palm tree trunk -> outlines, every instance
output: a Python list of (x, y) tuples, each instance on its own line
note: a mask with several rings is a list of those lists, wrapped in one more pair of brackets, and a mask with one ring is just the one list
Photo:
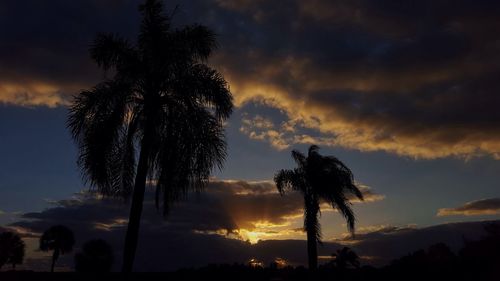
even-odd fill
[(57, 246), (54, 250), (52, 258), (51, 268), (51, 272), (54, 272), (55, 265), (57, 258), (58, 260), (59, 254), (59, 249)]
[(141, 145), (139, 160), (132, 198), (131, 208), (130, 210), (129, 219), (125, 241), (123, 259), (122, 272), (127, 273), (132, 272), (133, 264), (137, 247), (141, 216), (142, 212), (146, 181), (149, 167), (148, 162), (150, 151), (150, 145), (145, 131), (145, 133)]
[(307, 230), (307, 237), (308, 257), (308, 265), (310, 270), (316, 270), (317, 268), (318, 261), (317, 260), (317, 243), (316, 239), (317, 235), (315, 228)]
[(318, 261), (317, 258), (317, 241), (318, 234), (317, 232), (319, 228), (318, 214), (319, 212), (319, 204), (318, 200), (315, 195), (309, 194), (305, 194), (304, 198), (305, 202), (306, 213), (305, 222), (305, 229), (307, 233), (308, 262), (309, 269), (314, 272), (317, 268)]

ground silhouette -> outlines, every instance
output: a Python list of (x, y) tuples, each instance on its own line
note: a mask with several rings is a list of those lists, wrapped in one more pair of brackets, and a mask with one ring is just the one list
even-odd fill
[[(328, 263), (320, 266), (315, 271), (311, 271), (302, 266), (294, 267), (290, 266), (280, 267), (273, 265), (266, 267), (255, 267), (241, 264), (223, 265), (210, 265), (195, 269), (181, 269), (175, 272), (161, 273), (76, 273), (72, 272), (44, 273), (28, 271), (16, 271), (0, 272), (0, 280), (53, 280), (89, 280), (97, 278), (109, 281), (122, 280), (147, 280), (151, 281), (160, 280), (227, 280), (262, 281), (281, 280), (285, 281), (322, 280), (384, 280), (388, 281), (413, 280), (474, 280), (497, 281), (500, 273), (500, 239), (499, 226), (492, 225), (487, 236), (475, 241), (465, 241), (464, 247), (457, 254), (450, 251), (448, 247), (442, 243), (431, 245), (427, 250), (419, 250), (395, 260), (389, 265), (377, 268), (366, 265), (358, 267), (348, 267), (341, 269)], [(338, 252), (343, 252), (340, 248)]]

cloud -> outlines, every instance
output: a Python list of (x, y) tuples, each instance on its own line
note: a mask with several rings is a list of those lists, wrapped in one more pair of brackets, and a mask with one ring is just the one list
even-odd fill
[(500, 221), (463, 222), (442, 224), (426, 227), (417, 227), (416, 225), (396, 226), (385, 225), (368, 227), (368, 231), (363, 233), (356, 234), (355, 237), (346, 236), (346, 238), (334, 240), (334, 242), (344, 245), (348, 245), (361, 255), (372, 257), (371, 263), (375, 265), (383, 265), (388, 263), (397, 258), (419, 249), (426, 249), (431, 245), (443, 242), (448, 245), (452, 251), (457, 252), (464, 246), (464, 239), (469, 240), (476, 240), (481, 238), (487, 234), (484, 227), (489, 224), (500, 224)]
[[(193, 221), (191, 217), (183, 217), (192, 209), (214, 212), (218, 208), (232, 216), (234, 222), (251, 221), (263, 221), (280, 222), (290, 215), (295, 213), (303, 208), (303, 200), (298, 193), (292, 193), (288, 196), (280, 196), (273, 181), (269, 180), (257, 181), (231, 180), (211, 180), (205, 192), (192, 194), (184, 201), (177, 202), (169, 220), (174, 219)], [(93, 192), (82, 192), (76, 194), (71, 198), (57, 201), (47, 200), (53, 207), (41, 212), (25, 213), (22, 218), (35, 219), (67, 220), (66, 218), (92, 222), (99, 219), (103, 211), (98, 208), (106, 208), (105, 212), (111, 220), (105, 222), (112, 222), (121, 218), (124, 203), (119, 200), (100, 196)], [(358, 184), (365, 198), (364, 202), (372, 202), (384, 199), (384, 195), (376, 193), (369, 186)], [(146, 204), (149, 208), (153, 203), (153, 195), (148, 193)], [(209, 224), (216, 225), (213, 230), (218, 230), (223, 223), (217, 224), (210, 220)], [(362, 203), (354, 197), (348, 197), (354, 203)], [(86, 209), (95, 204), (95, 208)], [(210, 218), (218, 219), (218, 215)], [(230, 223), (225, 223), (227, 227)]]
[[(255, 254), (256, 248), (271, 255), (272, 252), (255, 245), (261, 240), (278, 239), (282, 240), (303, 238), (304, 234), (301, 230), (303, 201), (299, 194), (294, 194), (284, 197), (277, 193), (274, 182), (268, 181), (212, 180), (205, 192), (190, 195), (187, 199), (176, 204), (167, 218), (163, 218), (154, 206), (154, 192), (147, 191), (141, 223), (141, 239), (139, 245), (138, 269), (156, 271), (166, 268), (174, 269), (183, 266), (200, 266), (215, 262), (222, 263), (244, 262)], [(119, 257), (127, 224), (129, 205), (120, 199), (104, 198), (92, 192), (82, 192), (69, 199), (52, 202), (52, 206), (41, 212), (25, 213), (20, 220), (8, 226), (20, 233), (25, 233), (24, 237), (36, 238), (52, 225), (63, 224), (72, 229), (78, 242), (77, 249), (88, 239), (101, 238), (112, 243)], [(183, 256), (166, 266), (163, 262), (162, 254), (182, 252)], [(30, 266), (38, 268), (45, 264), (47, 257), (39, 256), (30, 261)], [(381, 199), (378, 195), (365, 186), (363, 191), (368, 201)], [(73, 262), (70, 255), (60, 264), (64, 268), (70, 268)], [(150, 254), (158, 256), (159, 260), (149, 265)], [(212, 253), (219, 253), (214, 258)], [(237, 253), (237, 249), (241, 249), (241, 253)]]
[(0, 226), (0, 233), (5, 232), (11, 232), (15, 233), (21, 237), (22, 238), (39, 238), (40, 236), (40, 234), (35, 232), (33, 232), (29, 229), (23, 227), (10, 225), (7, 226)]
[[(500, 88), (498, 81), (500, 55), (496, 31), (500, 26), (500, 5), (494, 1), (419, 1), (391, 3), (384, 1), (254, 1), (196, 0), (182, 3), (175, 24), (198, 22), (208, 25), (219, 34), (220, 48), (210, 63), (222, 71), (230, 84), (238, 107), (252, 103), (281, 110), (286, 120), (278, 123), (275, 116), (243, 116), (241, 131), (253, 139), (267, 142), (277, 149), (284, 149), (296, 144), (315, 143), (365, 151), (383, 151), (416, 158), (435, 158), (453, 156), (465, 158), (480, 155), (500, 156), (500, 134), (497, 129), (500, 120), (498, 92)], [(133, 39), (137, 32), (139, 18), (134, 1), (55, 1), (42, 5), (33, 0), (23, 2), (8, 0), (0, 3), (1, 25), (11, 27), (2, 34), (4, 43), (0, 48), (0, 86), (0, 102), (28, 106), (58, 106), (67, 104), (68, 96), (91, 86), (102, 77), (88, 57), (87, 48), (97, 31), (112, 31)]]
[(30, 0), (21, 2), (10, 0), (0, 2), (0, 25), (10, 27), (2, 31), (2, 44), (0, 48), (0, 59), (2, 63), (0, 67), (0, 103), (23, 106), (43, 106), (54, 107), (67, 105), (70, 97), (83, 89), (91, 87), (102, 75), (89, 58), (88, 49), (94, 37), (97, 32), (136, 32), (138, 19), (137, 6), (136, 2), (119, 0), (115, 1), (77, 0), (69, 2), (57, 0), (42, 4), (35, 0)]
[[(254, 102), (282, 110), (289, 121), (297, 124), (293, 134), (278, 125), (271, 129), (241, 130), (252, 138), (266, 141), (280, 150), (295, 144), (316, 142), (324, 145), (339, 146), (366, 151), (380, 150), (418, 158), (434, 158), (450, 156), (466, 157), (487, 154), (497, 157), (499, 134), (495, 128), (500, 119), (496, 109), (498, 86), (495, 78), (500, 71), (496, 63), (499, 59), (493, 29), (483, 27), (500, 25), (495, 15), (500, 6), (491, 2), (450, 4), (432, 5), (427, 1), (421, 1), (417, 4), (379, 5), (369, 1), (354, 1), (348, 3), (335, 1), (298, 2), (282, 9), (270, 9), (270, 2), (257, 2), (251, 5), (244, 1), (223, 7), (249, 16), (250, 23), (254, 18), (255, 29), (247, 28), (241, 32), (250, 30), (250, 36), (245, 37), (245, 47), (220, 54), (218, 63), (224, 66), (239, 105)], [(299, 133), (312, 128), (318, 136)], [(271, 14), (255, 20), (255, 14)], [(480, 18), (479, 24), (469, 24)]]
[(447, 216), (468, 216), (491, 215), (495, 215), (500, 214), (500, 198), (491, 198), (489, 199), (484, 199), (468, 202), (461, 206), (454, 208), (442, 208), (438, 210), (437, 215), (438, 217)]
[[(307, 263), (306, 243), (301, 229), (287, 229), (300, 234), (301, 239), (267, 240), (256, 241), (252, 244), (225, 233), (217, 233), (216, 228), (220, 227), (221, 218), (214, 219), (210, 210), (205, 208), (186, 212), (186, 205), (179, 204), (169, 218), (164, 221), (151, 204), (146, 203), (142, 220), (139, 244), (136, 260), (136, 271), (161, 271), (174, 270), (184, 267), (198, 267), (216, 263), (245, 263), (252, 257), (269, 263), (278, 256), (284, 258), (292, 265), (303, 265)], [(484, 225), (490, 223), (500, 223), (500, 222), (477, 222), (446, 224), (423, 228), (418, 228), (412, 225), (399, 227), (386, 225), (366, 227), (355, 237), (324, 242), (318, 249), (319, 255), (326, 257), (345, 245), (350, 247), (363, 257), (363, 264), (383, 265), (396, 258), (418, 249), (425, 248), (434, 243), (445, 242), (455, 251), (463, 246), (464, 237), (470, 240), (478, 239), (485, 234)], [(82, 244), (89, 239), (101, 238), (106, 240), (112, 245), (117, 259), (114, 269), (119, 270), (126, 224), (119, 219), (128, 212), (128, 206), (122, 202), (105, 200), (90, 196), (78, 195), (79, 200), (72, 199), (64, 201), (59, 205), (39, 213), (26, 214), (25, 219), (14, 224), (15, 228), (39, 233), (53, 224), (59, 223), (66, 224), (74, 231), (77, 242), (75, 252), (79, 251)], [(23, 268), (29, 269), (48, 270), (50, 263), (50, 255), (35, 251), (38, 236), (26, 237), (28, 255)], [(58, 263), (58, 270), (70, 270), (73, 266), (73, 253), (61, 257)], [(190, 203), (193, 207), (202, 203), (201, 199), (197, 199)], [(211, 228), (204, 227), (203, 220), (210, 224), (215, 223)], [(202, 231), (192, 229), (215, 229)]]
[(69, 104), (69, 99), (70, 95), (67, 93), (76, 93), (84, 87), (63, 83), (38, 82), (33, 80), (27, 81), (24, 83), (22, 82), (0, 81), (0, 103), (22, 106), (44, 106), (51, 107), (64, 106)]
[[(303, 199), (299, 193), (291, 193), (282, 197), (277, 191), (274, 182), (270, 181), (212, 180), (207, 188), (206, 192), (191, 195), (187, 200), (176, 203), (171, 213), (166, 221), (169, 226), (179, 230), (217, 233), (221, 230), (225, 230), (225, 233), (236, 232), (242, 229), (246, 231), (271, 231), (273, 227), (284, 228), (274, 233), (273, 238), (279, 238), (282, 231), (287, 231), (290, 224), (290, 219), (303, 217)], [(84, 225), (88, 228), (98, 228), (104, 230), (125, 227), (128, 216), (128, 204), (112, 198), (103, 198), (93, 193), (83, 192), (76, 195), (72, 198), (53, 202), (54, 207), (38, 212), (26, 213), (22, 217), (30, 220), (29, 225), (38, 231), (42, 231), (50, 223), (74, 224), (76, 220), (79, 225)], [(145, 223), (162, 225), (163, 220), (154, 207), (154, 198), (152, 193), (148, 193), (145, 203)], [(361, 185), (360, 189), (365, 197), (365, 202), (381, 201), (385, 196), (376, 193), (367, 186)], [(353, 197), (349, 198), (354, 203), (361, 203)]]

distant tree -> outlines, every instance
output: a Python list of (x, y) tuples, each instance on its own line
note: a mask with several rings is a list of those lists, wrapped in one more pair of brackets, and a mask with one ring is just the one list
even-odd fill
[(222, 166), (226, 156), (226, 145), (224, 137), (224, 123), (233, 110), (232, 96), (225, 80), (221, 74), (205, 63), (216, 47), (215, 34), (205, 26), (193, 25), (178, 29), (172, 27), (170, 18), (163, 14), (162, 0), (147, 0), (139, 8), (142, 14), (142, 23), (136, 45), (114, 34), (98, 34), (90, 51), (92, 59), (105, 71), (110, 70), (113, 76), (76, 96), (70, 108), (68, 126), (79, 147), (79, 164), (90, 183), (103, 194), (113, 196), (132, 197), (131, 206), (123, 254), (123, 272), (132, 271), (137, 244), (146, 183), (149, 175), (156, 186), (156, 208), (163, 207), (163, 214), (167, 215), (170, 205), (191, 190), (200, 190), (206, 186), (213, 168)]
[(342, 269), (342, 270), (348, 268), (348, 266), (350, 266), (357, 269), (360, 267), (360, 263), (358, 255), (351, 249), (347, 247), (343, 247), (342, 249), (338, 249), (335, 254), (334, 252), (332, 255), (334, 258), (333, 262), (337, 268)]
[(436, 243), (438, 244), (434, 244), (429, 247), (427, 252), (428, 258), (430, 263), (441, 266), (441, 267), (448, 266), (456, 259), (456, 256), (451, 250), (445, 243)]
[(12, 232), (4, 232), (0, 234), (0, 268), (6, 264), (11, 264), (14, 270), (17, 264), (22, 264), (24, 259), (25, 251), (25, 245), (24, 241), (20, 237), (20, 236)]
[(494, 269), (500, 271), (500, 223), (489, 223), (484, 226), (484, 230), (486, 231), (486, 235), (477, 240), (465, 240), (465, 245), (459, 252), (459, 257), (464, 266), (471, 269), (476, 268)]
[(90, 240), (83, 245), (82, 252), (75, 254), (75, 270), (78, 272), (109, 272), (113, 264), (114, 260), (113, 252), (111, 246), (105, 241), (101, 239), (94, 240)]
[(72, 251), (75, 241), (73, 233), (70, 229), (65, 226), (61, 225), (57, 225), (51, 227), (43, 233), (40, 239), (39, 248), (42, 251), (48, 252), (49, 251), (53, 251), (51, 267), (51, 272), (55, 272), (54, 271), (55, 264), (60, 255), (63, 255)]
[(427, 263), (428, 259), (426, 251), (423, 249), (419, 249), (417, 250), (412, 252), (406, 255), (392, 261), (391, 264), (393, 266), (402, 268), (417, 267), (424, 267)]
[(351, 203), (347, 194), (352, 194), (362, 200), (363, 196), (361, 192), (355, 184), (352, 172), (339, 160), (332, 156), (324, 156), (320, 155), (318, 146), (312, 145), (309, 149), (307, 157), (298, 151), (292, 150), (292, 156), (298, 167), (291, 170), (280, 170), (274, 177), (279, 192), (283, 194), (288, 190), (292, 190), (301, 192), (304, 198), (304, 227), (307, 233), (308, 256), (309, 260), (309, 268), (313, 270), (317, 268), (317, 243), (321, 241), (321, 228), (318, 217), (320, 213), (320, 202), (324, 201), (328, 203), (343, 215), (347, 222), (348, 230), (354, 234), (355, 220), (355, 216), (351, 208)]

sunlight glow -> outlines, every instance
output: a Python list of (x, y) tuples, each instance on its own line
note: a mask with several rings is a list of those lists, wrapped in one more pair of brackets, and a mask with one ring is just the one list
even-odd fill
[(248, 241), (252, 244), (255, 244), (261, 240), (265, 238), (269, 238), (270, 237), (275, 236), (275, 234), (270, 234), (265, 232), (259, 231), (250, 231), (245, 229), (241, 229), (240, 228), (239, 233), (243, 241), (244, 240)]
[(264, 263), (261, 261), (255, 258), (253, 258), (248, 261), (248, 263), (249, 267), (256, 268), (262, 268), (264, 267)]

